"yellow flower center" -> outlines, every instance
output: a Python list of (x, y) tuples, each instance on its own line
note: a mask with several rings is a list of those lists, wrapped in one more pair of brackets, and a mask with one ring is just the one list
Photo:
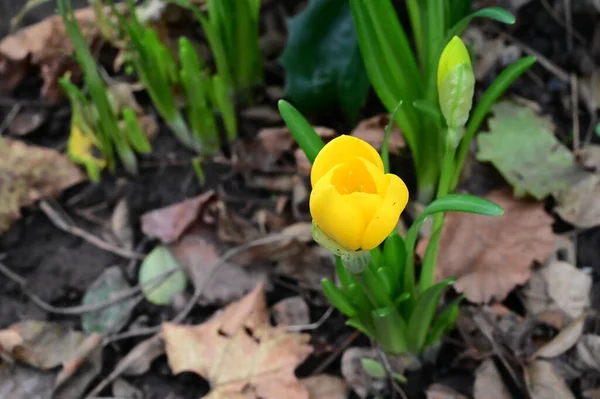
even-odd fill
[(333, 185), (338, 193), (345, 195), (356, 193), (377, 194), (377, 187), (373, 178), (367, 169), (363, 161), (358, 158), (354, 158), (348, 162), (337, 167), (333, 173), (331, 180), (332, 185)]

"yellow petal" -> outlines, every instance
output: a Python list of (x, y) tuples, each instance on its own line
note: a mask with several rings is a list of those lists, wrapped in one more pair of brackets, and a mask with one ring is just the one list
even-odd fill
[(377, 211), (366, 228), (361, 245), (361, 249), (366, 250), (370, 250), (379, 245), (393, 230), (397, 225), (400, 215), (406, 206), (409, 194), (406, 185), (398, 176), (391, 174), (387, 174), (388, 183), (388, 187), (386, 195)]
[(363, 161), (369, 174), (370, 174), (376, 187), (376, 191), (379, 196), (383, 198), (386, 194), (388, 186), (388, 179), (384, 171), (375, 166), (374, 164), (362, 158), (359, 160)]
[(443, 51), (440, 57), (438, 67), (438, 89), (439, 91), (443, 82), (449, 71), (450, 71), (459, 64), (466, 64), (471, 65), (471, 62), (469, 54), (462, 40), (458, 36), (454, 36), (446, 46)]
[(311, 183), (314, 188), (317, 181), (327, 174), (332, 168), (340, 164), (345, 163), (353, 158), (358, 157), (363, 158), (374, 165), (383, 172), (384, 170), (382, 159), (377, 151), (367, 142), (352, 136), (345, 135), (341, 135), (325, 145), (318, 154), (313, 164), (311, 171)]
[(365, 228), (366, 222), (360, 209), (356, 208), (354, 204), (347, 201), (344, 198), (331, 183), (331, 179), (336, 168), (334, 168), (323, 178), (319, 180), (312, 190), (309, 203), (310, 211), (314, 221), (321, 230), (341, 246), (352, 251), (359, 249)]
[(363, 220), (367, 221), (367, 224), (372, 220), (381, 206), (383, 202), (383, 198), (376, 194), (373, 194), (361, 192), (355, 192), (347, 195), (343, 195), (343, 199), (347, 202), (351, 204), (354, 208), (359, 210), (362, 215)]

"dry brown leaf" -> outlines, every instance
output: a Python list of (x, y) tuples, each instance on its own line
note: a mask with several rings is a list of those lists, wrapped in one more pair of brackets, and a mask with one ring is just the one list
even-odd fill
[[(544, 262), (553, 251), (556, 237), (552, 230), (553, 218), (544, 211), (543, 203), (513, 198), (510, 192), (505, 190), (495, 190), (486, 197), (504, 209), (504, 216), (486, 216), (467, 213), (451, 213), (447, 214), (440, 241), (436, 278), (439, 280), (451, 277), (459, 278), (454, 284), (456, 290), (465, 294), (468, 300), (478, 303), (488, 302), (492, 299), (501, 300), (517, 285), (525, 283), (529, 279), (531, 263), (535, 261)], [(429, 239), (424, 239), (418, 245), (417, 252), (422, 257)]]
[(492, 359), (487, 359), (479, 366), (475, 372), (474, 394), (474, 399), (511, 399), (511, 395), (505, 386), (499, 373)]
[(83, 341), (85, 337), (83, 333), (77, 332), (69, 329), (59, 324), (40, 321), (26, 321), (14, 324), (8, 328), (0, 331), (0, 346), (7, 353), (17, 360), (28, 365), (44, 370), (51, 369), (68, 361), (72, 355), (76, 353), (78, 347)]
[(179, 203), (145, 213), (141, 219), (141, 228), (145, 235), (151, 238), (158, 238), (165, 244), (171, 243), (179, 238), (185, 230), (199, 218), (205, 206), (214, 196), (214, 191), (211, 190), (198, 196)]
[[(192, 280), (195, 286), (202, 284), (208, 273), (220, 256), (220, 252), (217, 248), (214, 231), (201, 223), (197, 223), (192, 227), (177, 241), (171, 244), (169, 248), (179, 263), (185, 267), (188, 275)], [(203, 305), (224, 305), (238, 299), (255, 287), (258, 282), (266, 279), (267, 275), (266, 270), (260, 267), (244, 268), (232, 263), (224, 263), (215, 270), (211, 277), (211, 282), (203, 291), (199, 303)]]
[(282, 300), (273, 305), (271, 310), (275, 321), (277, 325), (284, 325), (291, 326), (306, 325), (310, 323), (310, 310), (305, 300), (300, 296), (294, 296)]
[(346, 399), (347, 397), (348, 387), (344, 380), (338, 377), (324, 374), (321, 374), (302, 379), (301, 381), (309, 391), (309, 399)]
[(30, 108), (18, 113), (8, 127), (8, 133), (14, 136), (26, 136), (40, 128), (47, 120), (50, 115), (46, 108)]
[(578, 317), (590, 305), (590, 299), (589, 295), (592, 284), (592, 279), (590, 275), (568, 263), (556, 260), (548, 262), (545, 266), (535, 271), (524, 290), (523, 293), (525, 297), (525, 305), (528, 311), (533, 314), (537, 314), (541, 312), (559, 309), (572, 318)]
[(228, 208), (224, 202), (220, 201), (215, 204), (216, 211), (218, 212), (218, 227), (217, 231), (219, 239), (226, 243), (236, 244), (240, 245), (256, 239), (260, 237), (260, 231), (249, 221), (241, 216), (236, 212)]
[(575, 398), (564, 380), (554, 369), (551, 363), (544, 361), (534, 361), (525, 368), (525, 377), (529, 393), (532, 399), (573, 399)]
[[(28, 72), (28, 67), (32, 65), (39, 66), (44, 83), (41, 92), (42, 96), (53, 102), (57, 101), (62, 95), (57, 80), (67, 71), (75, 72), (79, 71), (70, 55), (73, 51), (73, 47), (67, 35), (61, 16), (55, 15), (22, 29), (0, 41), (0, 79), (4, 90), (12, 90), (24, 79)], [(81, 27), (84, 36), (90, 44), (97, 37), (99, 33), (93, 8), (86, 8), (75, 11), (75, 16)], [(78, 72), (72, 78), (77, 79)]]
[(600, 225), (600, 201), (597, 200), (600, 198), (600, 174), (590, 174), (576, 183), (566, 190), (560, 192), (555, 194), (556, 204), (555, 211), (564, 220), (580, 228), (591, 228)]
[(234, 397), (233, 395), (242, 393), (249, 398), (278, 399), (284, 398), (295, 399), (309, 399), (309, 393), (305, 386), (297, 379), (294, 373), (297, 366), (309, 356), (313, 349), (308, 343), (310, 339), (310, 335), (287, 332), (285, 328), (270, 326), (263, 285), (259, 284), (252, 292), (239, 301), (232, 304), (203, 324), (192, 326), (163, 323), (162, 332), (166, 347), (169, 365), (175, 374), (186, 371), (194, 372), (207, 379), (211, 383), (212, 391), (208, 397)]
[(83, 181), (87, 178), (81, 170), (71, 163), (66, 156), (52, 149), (35, 146), (28, 146), (20, 141), (0, 138), (0, 233), (5, 232), (20, 215), (20, 208), (30, 205), (38, 199), (57, 195), (67, 188)]
[[(362, 121), (360, 122), (350, 134), (367, 142), (380, 151), (384, 138), (385, 130), (390, 121), (390, 114), (380, 114)], [(398, 126), (395, 122), (389, 135), (388, 147), (390, 154), (399, 154), (401, 149), (405, 148), (406, 144)]]
[(582, 334), (586, 317), (586, 314), (583, 314), (568, 325), (550, 341), (539, 349), (536, 352), (531, 358), (535, 359), (539, 357), (546, 358), (553, 358), (558, 356), (570, 349), (576, 344)]

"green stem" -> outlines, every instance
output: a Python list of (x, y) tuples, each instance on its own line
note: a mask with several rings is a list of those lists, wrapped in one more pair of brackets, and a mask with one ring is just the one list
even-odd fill
[[(448, 139), (446, 143), (445, 148), (441, 173), (436, 199), (442, 198), (448, 194), (451, 188), (452, 179), (454, 175), (455, 161), (456, 145), (450, 144)], [(442, 228), (444, 221), (444, 212), (439, 212), (434, 215), (432, 230), (432, 232), (436, 232), (437, 230)], [(433, 264), (436, 264), (437, 260), (438, 247), (433, 248), (434, 253), (433, 256)], [(447, 137), (456, 136), (458, 132), (447, 132)], [(435, 267), (432, 267), (430, 273), (435, 274)]]

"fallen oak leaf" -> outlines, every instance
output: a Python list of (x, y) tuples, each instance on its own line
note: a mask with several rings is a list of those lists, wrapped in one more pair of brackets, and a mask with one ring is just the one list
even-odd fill
[(254, 290), (239, 301), (232, 304), (203, 324), (192, 326), (163, 323), (162, 332), (169, 364), (175, 375), (185, 371), (195, 372), (209, 381), (212, 387), (210, 398), (239, 396), (242, 392), (249, 398), (278, 399), (284, 398), (295, 399), (309, 399), (308, 389), (295, 377), (294, 369), (309, 356), (313, 349), (308, 343), (310, 335), (289, 332), (283, 327), (271, 327), (264, 292), (264, 285), (259, 283)]
[[(483, 303), (495, 299), (501, 301), (516, 286), (527, 282), (530, 276), (530, 267), (533, 261), (544, 262), (554, 249), (556, 237), (552, 230), (553, 218), (544, 211), (543, 203), (514, 198), (508, 190), (497, 190), (490, 193), (486, 198), (504, 208), (503, 216), (487, 216), (465, 213), (448, 213), (441, 233), (436, 277), (437, 281), (452, 277), (457, 277), (454, 287), (458, 292), (462, 292), (468, 300), (477, 303)], [(429, 239), (425, 239), (418, 243), (417, 252), (422, 258)]]
[(11, 224), (20, 217), (20, 208), (30, 205), (39, 199), (57, 195), (67, 188), (86, 180), (85, 175), (62, 154), (52, 149), (35, 146), (27, 146), (22, 141), (0, 138), (0, 233), (7, 231)]

